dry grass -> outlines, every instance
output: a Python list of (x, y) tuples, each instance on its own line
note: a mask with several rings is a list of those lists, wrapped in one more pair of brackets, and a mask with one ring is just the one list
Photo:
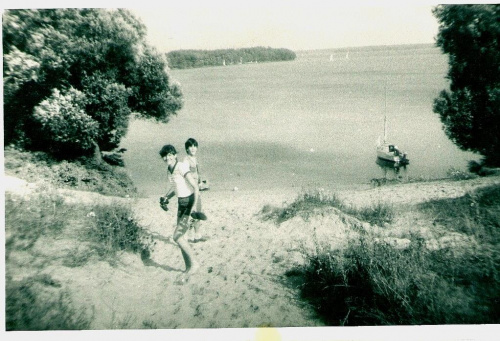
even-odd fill
[(6, 331), (29, 331), (52, 330), (83, 330), (89, 328), (92, 317), (83, 310), (78, 310), (74, 308), (68, 292), (59, 290), (62, 285), (47, 275), (40, 275), (26, 278), (20, 281), (15, 281), (8, 277), (6, 281)]
[(274, 220), (278, 225), (299, 215), (306, 220), (313, 214), (315, 210), (328, 207), (335, 207), (363, 221), (382, 226), (393, 221), (395, 214), (393, 209), (390, 205), (382, 203), (377, 203), (367, 207), (358, 208), (345, 205), (338, 197), (335, 193), (330, 193), (320, 190), (310, 190), (302, 193), (291, 203), (280, 207), (276, 207), (268, 205), (264, 206), (260, 212), (261, 220)]
[(397, 248), (385, 243), (376, 242), (375, 236), (367, 233), (355, 240), (351, 240), (345, 249), (336, 249), (317, 243), (316, 250), (305, 252), (306, 264), (288, 271), (289, 276), (301, 277), (301, 297), (312, 304), (328, 325), (409, 325), (432, 324), (484, 324), (500, 322), (499, 296), (500, 288), (500, 252), (498, 248), (500, 216), (500, 188), (496, 186), (474, 192), (460, 198), (429, 202), (417, 208), (434, 219), (436, 224), (444, 225), (449, 231), (464, 233), (478, 242), (468, 245), (454, 246), (433, 250), (428, 248), (424, 239), (415, 233), (407, 236), (411, 241), (408, 248)]
[(49, 266), (83, 267), (87, 262), (104, 260), (113, 264), (116, 260), (118, 251), (127, 251), (149, 255), (153, 241), (137, 223), (129, 206), (108, 202), (97, 203), (87, 206), (67, 204), (62, 196), (48, 187), (43, 187), (23, 197), (7, 193), (5, 202), (6, 254), (6, 318), (8, 330), (37, 330), (88, 329), (93, 316), (84, 310), (78, 311), (73, 308), (70, 293), (59, 283), (44, 273)]

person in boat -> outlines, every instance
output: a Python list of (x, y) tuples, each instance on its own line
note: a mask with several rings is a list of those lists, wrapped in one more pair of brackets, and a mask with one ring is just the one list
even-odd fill
[(399, 156), (400, 154), (400, 152), (397, 146), (393, 146), (394, 151), (393, 149), (393, 151), (395, 156)]
[(393, 145), (389, 145), (389, 152), (395, 153), (393, 154), (396, 156), (400, 155), (400, 152), (398, 148), (396, 147), (398, 146)]
[(198, 262), (194, 259), (194, 253), (185, 237), (185, 235), (189, 227), (189, 221), (191, 212), (194, 206), (199, 199), (199, 189), (197, 181), (195, 181), (189, 169), (189, 165), (182, 162), (178, 162), (177, 157), (177, 151), (173, 145), (164, 145), (159, 153), (162, 158), (167, 164), (167, 176), (169, 185), (167, 193), (164, 197), (167, 201), (177, 194), (178, 200), (177, 225), (173, 235), (173, 240), (177, 243), (181, 250), (186, 267), (185, 272), (191, 274), (195, 272), (200, 266)]

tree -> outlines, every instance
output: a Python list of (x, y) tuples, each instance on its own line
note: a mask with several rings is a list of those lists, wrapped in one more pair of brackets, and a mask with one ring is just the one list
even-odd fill
[(256, 62), (290, 61), (296, 59), (296, 54), (290, 50), (282, 48), (277, 49), (268, 47), (251, 47), (253, 48), (233, 49), (207, 50), (182, 50), (172, 51), (167, 54), (167, 58), (171, 69), (178, 69), (193, 68), (211, 66), (222, 66), (224, 60), (229, 64), (247, 63)]
[(435, 113), (439, 114), (445, 132), (450, 139), (461, 149), (475, 152), (483, 156), (484, 163), (491, 166), (500, 167), (500, 26), (500, 5), (439, 5), (432, 10), (440, 25), (436, 43), (449, 57), (449, 69), (447, 77), (450, 81), (450, 90), (443, 90), (435, 100), (433, 109)]
[[(5, 142), (18, 144), (28, 148), (48, 151), (54, 154), (62, 154), (67, 158), (93, 152), (96, 145), (102, 151), (115, 149), (127, 130), (130, 114), (135, 111), (142, 116), (165, 122), (182, 108), (182, 93), (178, 84), (172, 83), (167, 72), (166, 58), (146, 43), (146, 27), (127, 10), (87, 9), (53, 9), (25, 10), (5, 10), (3, 18), (4, 80), (4, 106)], [(68, 133), (76, 128), (77, 134)], [(92, 128), (85, 132), (84, 127)]]

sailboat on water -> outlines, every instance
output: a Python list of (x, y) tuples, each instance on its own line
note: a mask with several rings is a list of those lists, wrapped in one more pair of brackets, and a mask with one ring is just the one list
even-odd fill
[(408, 153), (400, 151), (396, 145), (391, 143), (387, 142), (387, 125), (386, 102), (386, 90), (385, 92), (384, 115), (384, 139), (382, 143), (379, 138), (376, 149), (377, 153), (377, 157), (382, 160), (392, 162), (400, 165), (404, 165), (409, 164)]

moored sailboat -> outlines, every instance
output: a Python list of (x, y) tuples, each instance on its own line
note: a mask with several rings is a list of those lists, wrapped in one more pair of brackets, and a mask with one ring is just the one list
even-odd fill
[(378, 158), (386, 161), (393, 162), (398, 164), (405, 165), (409, 163), (408, 154), (405, 152), (400, 151), (396, 145), (391, 143), (387, 142), (387, 126), (386, 103), (386, 96), (385, 94), (384, 113), (384, 138), (382, 143), (380, 140), (380, 136), (378, 141), (376, 150)]

